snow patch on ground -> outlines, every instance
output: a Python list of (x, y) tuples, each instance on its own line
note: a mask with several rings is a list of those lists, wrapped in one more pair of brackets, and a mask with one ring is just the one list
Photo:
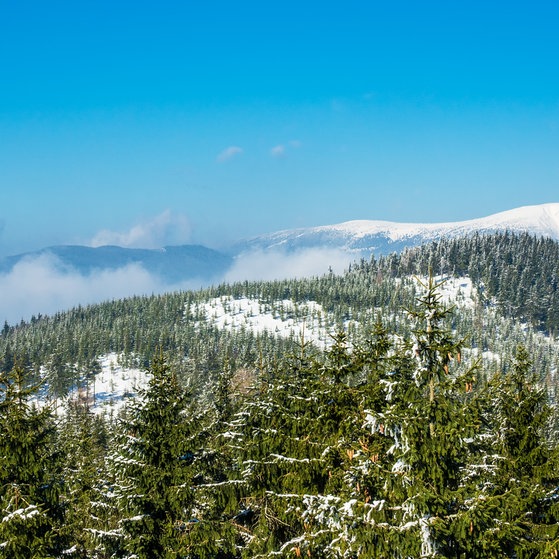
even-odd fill
[(333, 322), (331, 318), (318, 302), (311, 301), (296, 303), (290, 300), (275, 301), (270, 303), (248, 298), (242, 298), (236, 299), (230, 296), (222, 296), (190, 308), (189, 311), (194, 314), (201, 313), (207, 323), (221, 329), (228, 329), (234, 331), (246, 330), (256, 333), (262, 333), (267, 332), (285, 338), (303, 339), (312, 342), (322, 349), (330, 343), (329, 333), (333, 331)]
[(115, 352), (101, 356), (99, 360), (102, 368), (101, 372), (96, 375), (93, 385), (94, 408), (99, 411), (107, 410), (107, 408), (115, 412), (122, 408), (127, 398), (136, 396), (138, 390), (146, 385), (148, 381), (148, 373), (138, 368), (127, 368), (122, 366), (119, 362), (119, 357)]
[[(256, 334), (267, 332), (279, 337), (301, 339), (312, 342), (321, 349), (328, 347), (332, 341), (331, 335), (336, 331), (336, 325), (332, 316), (316, 301), (296, 302), (285, 299), (280, 301), (264, 302), (257, 299), (244, 297), (221, 296), (202, 303), (193, 304), (185, 310), (187, 315), (199, 317), (199, 323), (203, 322), (219, 329), (226, 329), (239, 332), (245, 330)], [(446, 276), (439, 276), (434, 279), (441, 284), (439, 291), (443, 303), (473, 309), (475, 304), (475, 290), (469, 277), (454, 278)], [(428, 283), (428, 278), (421, 278), (424, 284)], [(370, 309), (373, 313), (379, 309)]]
[[(441, 283), (438, 291), (441, 296), (441, 301), (446, 304), (473, 309), (475, 305), (475, 291), (470, 277), (461, 277), (435, 276), (436, 284)], [(428, 281), (426, 279), (421, 281)]]
[(79, 386), (72, 389), (66, 397), (51, 400), (44, 394), (39, 394), (36, 400), (37, 405), (46, 404), (51, 404), (58, 415), (64, 415), (67, 403), (74, 401), (79, 401), (89, 406), (92, 412), (112, 416), (117, 414), (124, 406), (129, 398), (135, 397), (140, 389), (146, 386), (149, 379), (149, 373), (141, 369), (126, 367), (121, 364), (122, 360), (117, 353), (108, 353), (97, 358), (101, 366), (101, 371), (87, 382), (81, 382)]

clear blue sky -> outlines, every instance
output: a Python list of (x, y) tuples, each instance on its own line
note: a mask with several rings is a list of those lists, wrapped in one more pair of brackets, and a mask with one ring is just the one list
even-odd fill
[(559, 201), (559, 4), (555, 2), (504, 2), (392, 1), (298, 2), (88, 1), (20, 1), (0, 4), (0, 256), (56, 244), (114, 242), (135, 246), (161, 243), (198, 242), (216, 246), (225, 241), (280, 229), (362, 219), (429, 222), (469, 219), (524, 205)]

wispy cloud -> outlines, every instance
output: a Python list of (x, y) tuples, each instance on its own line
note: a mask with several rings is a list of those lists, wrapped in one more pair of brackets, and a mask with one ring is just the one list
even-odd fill
[(288, 148), (293, 149), (297, 149), (301, 147), (302, 143), (298, 140), (292, 140), (285, 144), (279, 144), (275, 146), (270, 149), (270, 155), (275, 158), (281, 158), (287, 155)]
[(270, 154), (272, 157), (279, 158), (284, 156), (285, 154), (285, 150), (286, 150), (285, 146), (280, 144), (270, 149)]
[(113, 231), (105, 229), (98, 232), (90, 242), (90, 246), (116, 245), (131, 248), (157, 248), (173, 244), (182, 244), (188, 242), (191, 232), (190, 223), (186, 216), (166, 210), (160, 214), (135, 225), (128, 230), (123, 232)]
[(238, 146), (229, 146), (222, 151), (217, 157), (217, 161), (221, 163), (225, 162), (243, 153), (243, 149)]

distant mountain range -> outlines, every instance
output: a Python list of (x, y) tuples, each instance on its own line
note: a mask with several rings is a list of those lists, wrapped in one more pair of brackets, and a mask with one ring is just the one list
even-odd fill
[(535, 206), (527, 206), (468, 221), (428, 224), (362, 220), (345, 222), (341, 224), (281, 231), (245, 240), (235, 245), (234, 253), (256, 250), (266, 251), (276, 249), (289, 251), (321, 247), (336, 248), (355, 253), (359, 256), (367, 256), (398, 252), (407, 247), (420, 245), (444, 237), (455, 237), (469, 235), (476, 232), (489, 233), (508, 230), (512, 232), (521, 233), (527, 232), (536, 235), (559, 240), (559, 202)]
[(15, 265), (24, 260), (50, 255), (61, 270), (70, 269), (86, 275), (96, 270), (117, 269), (133, 264), (140, 265), (169, 284), (174, 284), (191, 279), (200, 279), (206, 282), (217, 281), (224, 277), (239, 256), (249, 253), (268, 253), (276, 251), (287, 253), (301, 252), (307, 249), (321, 249), (340, 250), (360, 258), (400, 251), (407, 247), (420, 245), (443, 237), (469, 235), (476, 232), (487, 233), (502, 231), (524, 232), (559, 240), (559, 202), (534, 206), (527, 206), (468, 221), (426, 224), (360, 220), (325, 226), (287, 230), (264, 235), (237, 242), (227, 250), (222, 252), (198, 245), (169, 246), (159, 249), (133, 249), (114, 246), (104, 246), (95, 248), (83, 246), (57, 246), (0, 259), (0, 274), (9, 273)]
[(36, 251), (8, 257), (0, 260), (0, 273), (8, 273), (19, 263), (25, 260), (32, 260), (42, 257), (51, 257), (54, 266), (62, 272), (70, 270), (78, 272), (84, 276), (100, 270), (115, 270), (131, 265), (139, 265), (169, 284), (177, 284), (186, 279), (219, 280), (234, 262), (232, 256), (198, 245), (169, 246), (159, 249), (140, 249), (111, 246), (91, 247), (75, 245), (49, 247)]

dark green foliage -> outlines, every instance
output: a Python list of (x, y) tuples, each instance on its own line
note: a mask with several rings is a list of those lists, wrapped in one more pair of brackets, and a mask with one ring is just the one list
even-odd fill
[(86, 402), (79, 400), (68, 402), (65, 417), (60, 429), (59, 444), (64, 457), (64, 494), (67, 511), (63, 532), (67, 540), (72, 544), (69, 548), (73, 551), (65, 554), (70, 558), (87, 558), (89, 550), (99, 551), (103, 546), (99, 546), (95, 534), (100, 530), (107, 530), (110, 524), (110, 510), (107, 503), (103, 503), (103, 496), (106, 490), (105, 483), (104, 460), (107, 448), (108, 427), (101, 416), (95, 416), (89, 409)]
[(448, 312), (439, 302), (438, 286), (430, 279), (424, 296), (418, 298), (418, 306), (409, 312), (416, 325), (410, 345), (401, 348), (410, 355), (409, 361), (401, 360), (387, 380), (386, 406), (368, 412), (367, 422), (372, 432), (384, 436), (389, 442), (389, 448), (378, 457), (382, 470), (375, 473), (385, 482), (376, 497), (380, 504), (370, 514), (380, 525), (380, 529), (372, 525), (371, 530), (377, 533), (377, 548), (371, 557), (392, 557), (399, 553), (411, 557), (461, 557), (467, 550), (467, 544), (456, 529), (466, 511), (465, 503), (468, 497), (463, 488), (462, 473), (469, 456), (468, 441), (472, 436), (477, 420), (475, 411), (470, 404), (468, 394), (472, 387), (474, 369), (470, 368), (460, 374), (451, 371), (451, 361), (460, 359), (460, 346), (443, 326), (443, 321)]
[(49, 407), (39, 409), (29, 401), (38, 387), (28, 386), (26, 371), (17, 363), (11, 371), (0, 373), (0, 558), (17, 559), (58, 557), (63, 549), (64, 541), (60, 534), (65, 512), (60, 500), (62, 480), (60, 468), (60, 457), (55, 450), (55, 425)]
[(469, 237), (442, 240), (410, 250), (399, 256), (393, 256), (396, 274), (425, 273), (431, 268), (435, 274), (447, 274), (470, 277), (475, 283), (483, 286), (483, 293), (486, 299), (494, 298), (503, 314), (528, 321), (538, 328), (553, 333), (559, 331), (559, 245), (555, 240), (524, 234), (517, 235), (506, 232), (492, 235), (475, 234)]
[[(3, 329), (0, 339), (1, 501), (0, 556), (13, 557), (238, 559), (242, 557), (401, 558), (550, 558), (559, 554), (557, 433), (554, 406), (559, 359), (555, 343), (521, 322), (525, 320), (553, 333), (558, 245), (528, 236), (501, 235), (446, 241), (355, 266), (342, 276), (224, 285), (201, 292), (136, 298), (77, 309)], [(257, 299), (260, 308), (281, 317), (320, 321), (325, 330), (334, 333), (323, 351), (307, 340), (252, 333), (246, 329), (220, 330), (208, 324), (204, 305), (218, 297)], [(86, 409), (101, 355), (114, 351), (124, 365), (151, 366), (151, 381), (134, 404), (112, 421), (99, 420)], [(51, 395), (81, 390), (85, 398), (69, 407), (56, 424), (47, 409), (33, 408), (27, 384), (40, 378), (14, 366), (14, 354), (24, 353), (27, 364), (44, 365)], [(469, 275), (479, 282), (475, 308), (445, 309), (438, 286), (432, 279), (423, 285), (403, 275), (431, 270)], [(304, 306), (311, 299), (331, 313), (318, 318)], [(484, 349), (500, 354), (501, 359), (476, 359)], [(520, 342), (526, 346), (508, 361)]]
[(493, 474), (489, 479), (490, 485), (489, 496), (498, 500), (498, 510), (493, 513), (508, 529), (500, 535), (499, 544), (503, 554), (524, 558), (540, 557), (543, 549), (557, 553), (559, 549), (558, 510), (559, 491), (558, 480), (559, 456), (556, 448), (548, 440), (547, 433), (551, 412), (546, 391), (538, 383), (538, 377), (533, 370), (525, 347), (519, 346), (512, 366), (508, 374), (493, 379), (490, 389), (492, 407), (491, 416), (496, 434), (493, 447), (493, 457), (497, 457)]
[(156, 357), (150, 369), (151, 377), (148, 385), (120, 423), (120, 431), (117, 443), (110, 457), (110, 462), (117, 487), (115, 491), (121, 508), (122, 545), (125, 550), (141, 559), (165, 559), (184, 556), (188, 547), (186, 536), (191, 524), (197, 521), (193, 512), (191, 469), (193, 458), (190, 436), (193, 426), (184, 390), (179, 386), (176, 376), (162, 357)]

